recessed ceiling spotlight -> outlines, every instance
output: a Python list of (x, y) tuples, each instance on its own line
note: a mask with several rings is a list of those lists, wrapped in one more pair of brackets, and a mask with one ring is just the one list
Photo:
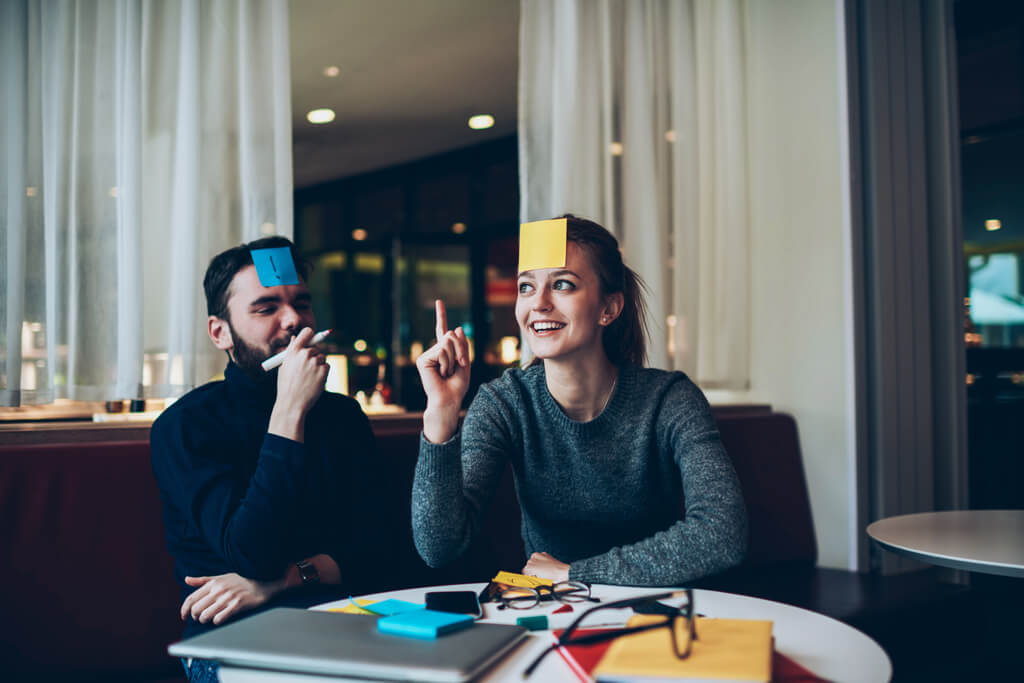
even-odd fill
[(325, 108), (311, 110), (307, 115), (307, 119), (310, 123), (317, 124), (324, 124), (332, 122), (335, 118), (335, 112), (331, 109)]
[(471, 116), (468, 121), (468, 125), (471, 129), (478, 130), (487, 129), (493, 127), (495, 121), (493, 116), (488, 114), (476, 114), (478, 115)]
[(991, 231), (995, 231), (1001, 229), (1001, 221), (998, 219), (987, 219), (985, 223), (986, 230)]
[(324, 68), (323, 71), (324, 76), (330, 78), (336, 78), (340, 73), (340, 67), (333, 65)]
[(352, 235), (353, 239), (357, 241), (362, 241), (366, 239), (368, 235), (367, 230), (360, 228), (356, 228), (358, 229), (353, 230)]

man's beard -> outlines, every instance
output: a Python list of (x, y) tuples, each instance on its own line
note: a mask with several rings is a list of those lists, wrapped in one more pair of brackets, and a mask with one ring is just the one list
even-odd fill
[(273, 343), (269, 354), (260, 348), (247, 344), (235, 330), (228, 319), (228, 325), (233, 341), (233, 347), (230, 355), (235, 364), (256, 382), (268, 381), (276, 375), (272, 372), (264, 371), (261, 364), (269, 357), (288, 347), (286, 342)]

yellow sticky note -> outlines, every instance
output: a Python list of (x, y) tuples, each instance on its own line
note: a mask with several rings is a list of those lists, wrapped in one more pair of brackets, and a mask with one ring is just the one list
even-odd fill
[(499, 571), (497, 575), (492, 579), (492, 582), (521, 587), (534, 588), (541, 585), (548, 586), (554, 585), (552, 581), (548, 579), (520, 574), (504, 571)]
[(566, 258), (566, 248), (567, 218), (537, 221), (521, 224), (519, 247), (519, 272), (545, 268), (560, 268), (565, 266)]
[(349, 604), (342, 607), (334, 608), (328, 608), (327, 611), (332, 612), (379, 616), (373, 612), (365, 608), (373, 605), (375, 602), (369, 602), (365, 603), (365, 606), (361, 605), (355, 600), (350, 598)]

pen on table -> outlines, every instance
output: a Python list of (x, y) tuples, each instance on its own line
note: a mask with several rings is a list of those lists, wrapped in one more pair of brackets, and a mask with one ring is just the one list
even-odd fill
[[(287, 351), (281, 351), (262, 362), (262, 367), (265, 371), (269, 371), (279, 366), (284, 360)], [(328, 329), (317, 333), (311, 338), (309, 345), (315, 345), (325, 340), (332, 330)]]

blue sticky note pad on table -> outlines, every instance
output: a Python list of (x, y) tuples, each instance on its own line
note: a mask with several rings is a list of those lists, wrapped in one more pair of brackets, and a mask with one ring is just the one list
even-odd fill
[(265, 287), (271, 287), (281, 285), (298, 285), (299, 281), (292, 255), (289, 247), (273, 247), (275, 248), (257, 249), (251, 250), (251, 255), (260, 283)]
[(441, 635), (470, 626), (474, 620), (472, 616), (463, 614), (458, 614), (422, 609), (377, 619), (377, 627), (379, 632), (395, 635), (423, 639), (434, 639)]
[(382, 616), (390, 616), (424, 609), (424, 605), (396, 599), (389, 599), (360, 607), (366, 610)]

